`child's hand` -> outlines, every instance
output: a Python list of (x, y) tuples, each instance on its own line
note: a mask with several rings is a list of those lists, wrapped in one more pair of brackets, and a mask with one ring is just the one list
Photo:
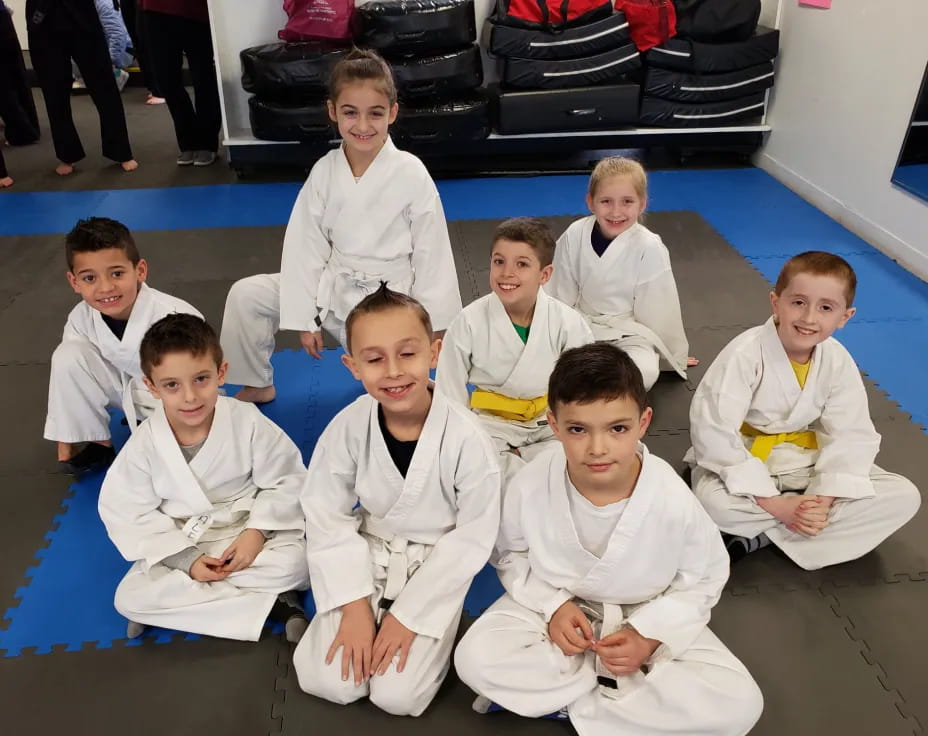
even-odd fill
[(376, 629), (373, 613), (368, 599), (366, 597), (341, 606), (342, 618), (337, 634), (325, 658), (326, 666), (331, 664), (339, 648), (343, 648), (341, 667), (342, 680), (347, 681), (352, 670), (354, 674), (354, 680), (356, 687), (370, 678), (372, 650)]
[(607, 669), (615, 676), (630, 675), (640, 670), (643, 664), (650, 658), (661, 642), (644, 637), (633, 628), (628, 628), (616, 632), (600, 640), (593, 643), (592, 648)]
[(373, 644), (373, 652), (371, 664), (371, 674), (383, 675), (387, 670), (396, 652), (400, 652), (400, 658), (396, 668), (397, 673), (402, 673), (406, 663), (411, 645), (417, 634), (407, 628), (391, 614), (387, 613), (384, 617), (379, 630)]
[(305, 350), (312, 356), (317, 359), (321, 359), (321, 353), (323, 349), (323, 338), (321, 330), (313, 332), (306, 331), (300, 333), (300, 337), (301, 343)]
[(236, 572), (251, 566), (257, 556), (263, 548), (265, 541), (264, 535), (258, 529), (248, 528), (243, 531), (236, 539), (223, 553), (221, 558), (225, 565), (223, 569), (228, 573)]
[(799, 507), (796, 514), (796, 521), (789, 527), (790, 531), (808, 536), (816, 536), (829, 525), (829, 513), (834, 497), (827, 497), (809, 496), (804, 498), (803, 503)]
[(201, 555), (191, 566), (189, 572), (190, 577), (198, 582), (216, 582), (224, 580), (229, 575), (228, 571), (223, 570), (223, 560), (205, 555)]
[(687, 367), (694, 367), (698, 365), (699, 365), (699, 359), (695, 357), (691, 356), (687, 358)]
[(567, 601), (559, 607), (548, 623), (548, 637), (558, 646), (565, 655), (572, 656), (583, 652), (592, 646), (593, 638), (593, 632), (589, 620), (579, 607), (572, 601)]
[(754, 497), (758, 505), (787, 527), (795, 523), (797, 519), (796, 515), (800, 506), (805, 500), (803, 496), (798, 494), (792, 495), (779, 495), (771, 497)]

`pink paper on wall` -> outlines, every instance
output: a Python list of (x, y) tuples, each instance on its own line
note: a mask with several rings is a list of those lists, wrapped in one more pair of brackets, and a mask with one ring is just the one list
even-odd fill
[(832, 0), (799, 0), (799, 5), (803, 5), (827, 9), (831, 8)]

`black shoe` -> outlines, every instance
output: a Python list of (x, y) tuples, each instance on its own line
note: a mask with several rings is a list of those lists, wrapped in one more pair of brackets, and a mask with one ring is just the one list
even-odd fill
[(72, 475), (79, 479), (88, 473), (109, 467), (115, 457), (115, 452), (112, 447), (103, 445), (96, 442), (88, 442), (79, 452), (67, 461), (58, 461), (63, 473)]

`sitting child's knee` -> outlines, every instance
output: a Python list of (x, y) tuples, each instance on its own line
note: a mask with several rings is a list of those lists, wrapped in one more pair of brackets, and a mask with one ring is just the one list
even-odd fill
[(370, 700), (382, 710), (393, 715), (402, 716), (416, 716), (421, 713), (425, 706), (418, 702), (416, 690), (416, 683), (411, 673), (396, 673), (392, 668), (387, 675), (374, 677), (371, 682)]

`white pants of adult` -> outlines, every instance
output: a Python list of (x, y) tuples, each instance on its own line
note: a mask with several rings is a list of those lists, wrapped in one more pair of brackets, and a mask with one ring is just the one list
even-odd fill
[[(224, 355), (229, 364), (227, 379), (229, 383), (260, 388), (273, 385), (273, 370), (270, 360), (275, 348), (275, 336), (279, 330), (280, 320), (280, 274), (261, 274), (241, 279), (233, 284), (227, 297), (224, 312), (220, 340)], [(344, 346), (346, 341), (344, 322), (329, 312), (323, 323), (323, 328), (335, 337)]]
[[(759, 506), (754, 498), (731, 494), (719, 476), (700, 467), (693, 468), (692, 483), (695, 494), (722, 531), (742, 537), (753, 538), (763, 533), (791, 559), (804, 569), (813, 570), (855, 559), (871, 551), (913, 517), (920, 505), (920, 495), (916, 487), (904, 477), (885, 471), (874, 465), (870, 474), (876, 493), (872, 497), (860, 499), (835, 499), (829, 517), (829, 525), (814, 538), (789, 531), (782, 523)], [(772, 477), (781, 492), (802, 491), (809, 485), (813, 468), (804, 468)]]
[[(195, 581), (187, 573), (158, 564), (146, 572), (140, 563), (135, 563), (117, 587), (114, 604), (117, 611), (132, 622), (223, 638), (257, 642), (278, 594), (292, 590), (303, 590), (309, 587), (305, 542), (299, 533), (277, 533), (269, 538), (251, 566), (228, 576), (224, 581), (205, 583)], [(197, 545), (203, 553), (217, 557), (235, 540), (231, 538)]]
[(479, 694), (510, 711), (526, 717), (539, 717), (566, 708), (571, 722), (579, 736), (640, 736), (647, 734), (685, 734), (689, 736), (739, 736), (747, 733), (759, 718), (763, 708), (762, 693), (744, 666), (707, 627), (690, 648), (674, 659), (656, 663), (646, 675), (640, 676), (637, 687), (612, 690), (598, 683), (593, 653), (567, 657), (549, 638), (543, 616), (518, 604), (506, 593), (477, 620), (459, 643), (455, 653), (455, 668), (460, 679)]
[[(325, 658), (338, 632), (342, 616), (340, 608), (314, 616), (294, 652), (293, 663), (301, 689), (310, 694), (338, 704), (348, 704), (366, 696), (381, 709), (393, 715), (420, 716), (431, 702), (448, 672), (453, 645), (460, 618), (460, 612), (439, 639), (417, 634), (411, 646), (403, 673), (398, 673), (395, 668), (399, 660), (398, 653), (384, 674), (374, 676), (368, 681), (356, 686), (353, 670), (349, 669), (349, 677), (346, 681), (341, 678), (343, 649), (337, 651), (331, 664), (325, 664)], [(369, 599), (376, 618), (387, 583), (388, 566), (377, 562), (385, 562), (383, 540), (367, 537), (375, 556), (374, 579), (375, 591)], [(410, 568), (417, 568), (431, 548), (423, 545), (409, 544)]]
[(656, 349), (646, 338), (635, 335), (632, 335), (608, 341), (626, 352), (641, 372), (645, 389), (649, 391), (658, 380), (660, 373), (660, 354)]
[(139, 379), (129, 379), (121, 370), (105, 359), (94, 344), (85, 339), (69, 338), (58, 345), (52, 356), (48, 400), (48, 410), (44, 433), (46, 439), (60, 442), (73, 443), (110, 440), (108, 409), (124, 409), (124, 380), (129, 380), (136, 418), (142, 419), (150, 415), (158, 402)]

